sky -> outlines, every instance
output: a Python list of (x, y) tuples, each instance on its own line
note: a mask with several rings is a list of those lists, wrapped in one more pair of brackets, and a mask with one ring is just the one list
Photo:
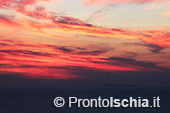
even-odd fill
[(25, 86), (34, 86), (36, 85), (42, 87), (51, 86), (101, 86), (104, 84), (132, 84), (139, 85), (162, 86), (170, 86), (169, 80), (170, 70), (170, 1), (168, 0), (0, 0), (0, 79), (0, 87)]

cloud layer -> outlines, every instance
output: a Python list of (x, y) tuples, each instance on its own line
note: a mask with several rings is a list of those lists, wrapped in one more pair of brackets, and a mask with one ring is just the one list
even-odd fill
[(1, 40), (0, 57), (1, 62), (0, 65), (0, 72), (3, 73), (19, 73), (25, 75), (25, 77), (38, 78), (58, 78), (62, 79), (77, 78), (86, 78), (85, 76), (81, 76), (78, 74), (79, 72), (78, 68), (83, 67), (81, 68), (92, 70), (101, 70), (109, 72), (128, 71), (140, 72), (149, 71), (160, 71), (161, 69), (153, 64), (138, 62), (137, 61), (133, 59), (119, 58), (112, 58), (101, 56), (103, 54), (107, 53), (107, 51), (96, 51), (80, 50), (74, 47), (74, 45), (71, 50), (67, 47), (58, 46), (54, 45), (35, 44), (31, 44), (23, 42), (12, 41), (8, 40)]
[[(44, 32), (48, 29), (48, 30), (52, 30), (64, 33), (79, 33), (80, 35), (84, 35), (107, 38), (121, 38), (126, 39), (139, 40), (143, 41), (147, 43), (154, 44), (163, 47), (170, 47), (170, 34), (169, 30), (156, 30), (158, 31), (150, 30), (137, 30), (131, 29), (128, 30), (116, 28), (106, 28), (93, 25), (83, 21), (77, 18), (65, 16), (59, 14), (55, 12), (49, 11), (44, 7), (37, 4), (42, 1), (51, 2), (47, 0), (32, 0), (28, 2), (28, 1), (24, 0), (20, 1), (14, 0), (10, 0), (8, 1), (4, 1), (0, 4), (0, 8), (3, 9), (10, 9), (15, 11), (17, 15), (0, 15), (0, 23), (18, 27), (18, 28), (23, 29), (29, 29), (30, 31), (34, 29), (39, 31), (35, 31), (38, 33), (39, 32), (44, 35), (53, 36), (55, 35)], [(23, 17), (19, 20), (18, 18), (21, 13)], [(131, 0), (133, 1), (128, 1), (131, 2), (135, 2), (135, 0)], [(157, 2), (152, 0), (149, 2)], [(144, 2), (143, 0), (139, 2)], [(118, 1), (116, 2), (120, 2), (122, 1)], [(156, 1), (159, 2), (161, 1)]]
[[(1, 31), (1, 35), (6, 33), (1, 40), (0, 38), (0, 72), (5, 74), (8, 73), (19, 73), (25, 77), (38, 78), (57, 78), (61, 79), (82, 78), (86, 78), (86, 76), (81, 76), (79, 71), (80, 67), (88, 70), (99, 70), (109, 72), (124, 72), (129, 71), (136, 72), (157, 71), (161, 71), (165, 70), (159, 67), (155, 63), (151, 62), (145, 62), (139, 61), (133, 58), (121, 57), (112, 57), (105, 55), (110, 51), (102, 49), (96, 47), (95, 50), (88, 49), (88, 45), (82, 49), (81, 46), (77, 46), (73, 45), (69, 46), (66, 44), (62, 46), (58, 44), (51, 44), (33, 43), (24, 40), (28, 38), (20, 34), (24, 33), (28, 33), (32, 36), (34, 41), (36, 35), (47, 38), (52, 37), (57, 39), (70, 40), (72, 41), (77, 40), (81, 40), (81, 38), (71, 37), (72, 35), (77, 34), (84, 37), (89, 38), (93, 37), (104, 40), (109, 39), (117, 39), (135, 41), (139, 41), (145, 44), (137, 44), (137, 45), (149, 47), (152, 53), (158, 53), (162, 50), (170, 47), (170, 34), (169, 30), (143, 30), (112, 28), (107, 28), (94, 25), (87, 22), (97, 15), (95, 14), (107, 10), (107, 8), (100, 10), (93, 14), (90, 18), (85, 21), (79, 19), (74, 17), (68, 16), (52, 11), (48, 10), (45, 6), (41, 5), (42, 2), (50, 2), (50, 0), (2, 0), (0, 4), (0, 9), (9, 12), (5, 14), (3, 13), (0, 14), (0, 26), (5, 30)], [(160, 3), (161, 1), (157, 0), (153, 1), (137, 0), (139, 1), (133, 0), (126, 1), (122, 0), (109, 0), (105, 2), (124, 3), (135, 3), (139, 4), (148, 3)], [(2, 39), (5, 37), (12, 38), (9, 36), (10, 30), (17, 35), (13, 37), (15, 40), (21, 37), (21, 41), (6, 40)], [(101, 3), (105, 1), (99, 0), (89, 1), (88, 0), (87, 4), (96, 3)], [(59, 34), (67, 34), (67, 36), (61, 35)], [(164, 0), (163, 2), (168, 2)]]

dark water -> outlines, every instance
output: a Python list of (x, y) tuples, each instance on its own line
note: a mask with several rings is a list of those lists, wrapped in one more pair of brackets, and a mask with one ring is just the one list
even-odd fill
[[(14, 89), (8, 88), (4, 89), (0, 89), (0, 113), (170, 113), (170, 89), (168, 88), (124, 88), (102, 87), (100, 88), (26, 88)], [(97, 98), (100, 96), (103, 98), (107, 98), (112, 97), (121, 99), (125, 98), (142, 96), (140, 97), (144, 98), (151, 99), (155, 96), (160, 96), (160, 102), (161, 108), (75, 108), (77, 107), (68, 108), (68, 106), (67, 105), (62, 108), (57, 108), (53, 105), (53, 101), (55, 97), (63, 97), (66, 99), (71, 96), (82, 98), (87, 98), (91, 99), (93, 98)]]

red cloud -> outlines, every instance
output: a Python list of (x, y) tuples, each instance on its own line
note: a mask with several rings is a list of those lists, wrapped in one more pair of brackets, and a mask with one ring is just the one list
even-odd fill
[[(51, 45), (37, 44), (38, 43), (33, 44), (29, 44), (25, 42), (18, 42), (5, 40), (1, 40), (2, 44), (0, 50), (0, 72), (13, 73), (19, 73), (25, 75), (25, 77), (38, 78), (57, 78), (62, 79), (77, 78), (81, 78), (81, 76), (77, 74), (79, 70), (77, 69), (76, 68), (80, 67), (87, 68), (95, 70), (112, 71), (110, 72), (121, 71), (139, 71), (158, 70), (153, 68), (136, 65), (127, 64), (116, 60), (109, 61), (107, 57), (101, 56), (101, 54), (105, 54), (105, 52), (96, 51), (88, 52), (82, 51), (80, 52), (73, 50), (68, 49), (63, 47), (59, 47)], [(73, 67), (76, 69), (72, 69)]]

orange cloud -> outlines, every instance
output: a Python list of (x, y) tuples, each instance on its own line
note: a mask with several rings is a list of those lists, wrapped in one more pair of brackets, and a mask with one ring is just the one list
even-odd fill
[(167, 11), (162, 14), (164, 15), (170, 17), (170, 11)]
[[(5, 15), (0, 15), (0, 23), (10, 25), (16, 26), (16, 28), (23, 30), (25, 29), (30, 31), (37, 30), (36, 33), (37, 34), (43, 35), (49, 37), (57, 37), (65, 39), (72, 39), (68, 37), (61, 36), (44, 32), (45, 30), (50, 29), (48, 30), (58, 31), (66, 33), (78, 33), (81, 35), (93, 36), (97, 37), (118, 38), (127, 39), (138, 40), (145, 41), (143, 42), (154, 44), (163, 47), (170, 47), (170, 41), (169, 43), (170, 38), (169, 34), (169, 30), (160, 31), (140, 30), (131, 30), (115, 29), (99, 27), (85, 22), (77, 18), (72, 17), (62, 16), (58, 14), (55, 12), (48, 11), (45, 7), (35, 5), (42, 1), (45, 1), (43, 0), (33, 0), (29, 1), (25, 0), (20, 1), (12, 0), (8, 0), (6, 1), (2, 1), (0, 8), (5, 9), (12, 9), (18, 13), (22, 14), (22, 15), (26, 16), (26, 18), (17, 20), (16, 18), (18, 15), (13, 16)], [(167, 0), (153, 0), (147, 1), (139, 0), (127, 0), (129, 1), (121, 0), (117, 0), (111, 1), (113, 0), (109, 0), (107, 1), (121, 3), (121, 2), (134, 3), (152, 3), (167, 2)], [(90, 1), (93, 2), (103, 2), (103, 0), (96, 0), (94, 1)], [(32, 6), (32, 9), (27, 9), (27, 6)], [(168, 15), (169, 12), (165, 13)]]

